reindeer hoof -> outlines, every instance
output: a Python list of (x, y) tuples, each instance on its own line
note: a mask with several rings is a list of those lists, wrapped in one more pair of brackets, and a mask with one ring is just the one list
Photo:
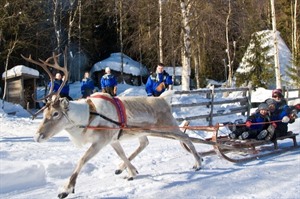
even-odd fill
[(131, 181), (135, 178), (131, 177), (130, 177), (126, 180)]
[(201, 167), (195, 167), (194, 165), (193, 169), (196, 171), (202, 170), (201, 169)]
[(64, 192), (59, 194), (58, 193), (58, 198), (63, 199), (61, 198), (66, 198), (68, 195), (68, 193)]
[(123, 171), (119, 169), (117, 170), (115, 170), (115, 174), (118, 175), (122, 173)]

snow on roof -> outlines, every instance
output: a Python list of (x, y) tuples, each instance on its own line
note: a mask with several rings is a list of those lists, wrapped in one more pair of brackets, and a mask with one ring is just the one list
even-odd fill
[[(111, 70), (117, 71), (121, 71), (121, 53), (112, 53), (109, 58), (103, 60), (96, 63), (95, 63), (90, 72), (91, 74), (97, 71), (99, 71), (103, 70), (107, 67), (110, 67)], [(135, 61), (129, 57), (127, 55), (123, 54), (123, 72), (127, 74), (131, 74), (135, 76), (141, 76), (139, 75), (146, 76), (149, 74), (147, 68), (141, 64), (139, 62)]]
[[(182, 74), (182, 67), (180, 66), (176, 66), (175, 69), (175, 76), (181, 76)], [(171, 67), (164, 67), (164, 69), (168, 74), (172, 76), (173, 75), (174, 67), (170, 66)]]
[[(291, 62), (292, 56), (291, 57), (291, 52), (280, 35), (280, 32), (277, 31), (276, 33), (278, 41), (279, 61), (280, 69), (282, 80), (286, 81), (286, 82), (290, 81), (290, 79), (286, 74), (287, 66), (289, 66)], [(247, 62), (247, 60), (253, 56), (254, 56), (251, 52), (255, 46), (254, 45), (252, 41), (250, 41), (250, 43), (248, 47), (236, 72), (241, 73), (247, 73), (251, 71), (253, 67), (252, 65)], [(270, 50), (267, 52), (266, 56), (271, 57), (269, 56), (274, 56), (274, 52), (275, 52), (273, 43), (274, 43), (272, 30), (265, 30), (254, 33), (260, 36), (264, 34), (265, 36), (262, 40), (262, 47), (270, 46)], [(275, 72), (274, 75), (275, 77)]]
[[(7, 71), (7, 78), (15, 77), (20, 76), (23, 74), (27, 74), (32, 76), (39, 77), (39, 71), (36, 70), (25, 66), (23, 65), (18, 65), (14, 67)], [(2, 78), (5, 78), (6, 74), (6, 73), (5, 71), (2, 75)]]

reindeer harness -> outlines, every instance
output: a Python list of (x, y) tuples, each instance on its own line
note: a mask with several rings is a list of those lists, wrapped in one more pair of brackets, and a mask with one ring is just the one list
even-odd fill
[[(122, 128), (127, 127), (127, 120), (126, 111), (124, 106), (122, 102), (119, 98), (113, 97), (114, 98), (109, 97), (99, 94), (100, 95), (95, 95), (88, 97), (87, 102), (90, 108), (90, 116), (89, 123), (91, 122), (94, 117), (95, 116), (99, 116), (105, 120), (117, 125), (121, 128), (120, 129), (118, 136), (118, 140), (122, 134)], [(114, 106), (116, 110), (118, 117), (118, 121), (112, 119), (102, 114), (97, 111), (95, 106), (91, 99), (92, 98), (100, 98), (108, 101), (111, 102)], [(90, 126), (86, 126), (85, 129), (92, 128), (94, 128)]]

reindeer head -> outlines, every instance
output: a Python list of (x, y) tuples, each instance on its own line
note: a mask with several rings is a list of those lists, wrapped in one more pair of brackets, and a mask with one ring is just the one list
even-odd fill
[(46, 103), (43, 113), (43, 119), (38, 129), (34, 138), (36, 142), (41, 142), (46, 141), (64, 129), (71, 125), (69, 120), (67, 116), (67, 112), (69, 107), (69, 101), (65, 98), (61, 98), (57, 99), (55, 95), (52, 99), (54, 98), (56, 100), (51, 100)]
[[(51, 87), (48, 95), (43, 98), (38, 100), (34, 99), (36, 101), (41, 101), (47, 99), (47, 104), (34, 114), (33, 114), (33, 120), (42, 110), (44, 114), (43, 122), (40, 125), (35, 137), (35, 140), (38, 142), (45, 141), (56, 134), (65, 127), (64, 123), (67, 119), (62, 116), (66, 113), (69, 103), (67, 99), (63, 98), (58, 98), (61, 91), (68, 79), (67, 63), (66, 54), (67, 50), (65, 50), (64, 55), (64, 67), (61, 67), (58, 63), (58, 59), (59, 55), (55, 55), (55, 53), (45, 61), (41, 60), (37, 61), (33, 60), (30, 56), (27, 58), (21, 55), (26, 61), (30, 62), (42, 67), (46, 72), (49, 76), (51, 81)], [(48, 68), (52, 68), (58, 71), (62, 71), (64, 73), (65, 77), (58, 90), (55, 94), (53, 91), (55, 77)]]

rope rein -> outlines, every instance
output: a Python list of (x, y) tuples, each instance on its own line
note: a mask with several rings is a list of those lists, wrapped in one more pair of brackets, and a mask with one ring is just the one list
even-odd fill
[[(219, 127), (239, 126), (245, 126), (245, 124), (225, 124), (227, 125), (221, 124), (217, 124), (213, 126), (186, 126), (182, 127), (176, 126), (169, 126), (155, 127), (151, 126), (135, 127), (126, 126), (122, 127), (120, 124), (119, 127), (115, 127), (99, 126), (86, 126), (85, 128), (89, 129), (100, 130), (108, 130), (106, 129), (115, 130), (119, 129), (128, 130), (143, 130), (162, 129), (178, 129), (178, 128), (190, 130), (214, 130), (219, 129)], [(281, 120), (278, 120), (269, 122), (252, 123), (251, 125), (270, 124), (275, 122), (281, 122)], [(106, 120), (110, 121), (112, 119), (107, 118)], [(110, 122), (114, 122), (113, 120)]]

